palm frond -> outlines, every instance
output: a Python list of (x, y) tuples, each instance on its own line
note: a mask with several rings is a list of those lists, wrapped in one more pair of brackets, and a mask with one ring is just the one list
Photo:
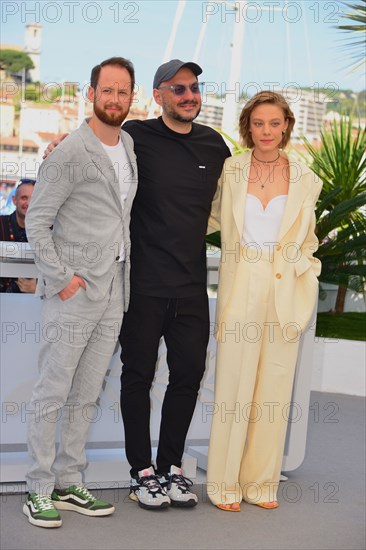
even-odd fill
[(316, 208), (317, 226), (317, 234), (320, 243), (318, 251), (314, 254), (322, 261), (322, 271), (319, 280), (324, 283), (335, 284), (341, 287), (362, 291), (366, 280), (366, 157), (365, 153), (366, 143), (366, 131), (359, 128), (354, 131), (352, 120), (342, 117), (339, 123), (334, 122), (331, 131), (321, 131), (321, 138), (322, 146), (320, 150), (315, 150), (307, 139), (303, 139), (313, 161), (311, 168), (325, 182)]
[(221, 247), (221, 235), (219, 231), (206, 235), (206, 239), (205, 239), (207, 244), (219, 248)]
[(366, 157), (365, 153), (366, 143), (366, 129), (353, 129), (353, 123), (351, 118), (342, 117), (338, 125), (335, 120), (331, 131), (321, 130), (321, 137), (322, 147), (320, 151), (315, 149), (305, 137), (304, 139), (305, 145), (313, 160), (312, 169), (324, 182), (323, 195), (327, 193), (331, 189), (337, 188), (341, 189), (339, 196), (336, 199), (336, 203), (346, 199), (358, 192), (362, 192), (366, 190)]
[(237, 155), (241, 154), (247, 150), (249, 149), (245, 147), (244, 147), (237, 141), (231, 137), (225, 132), (220, 128), (215, 128), (218, 133), (219, 133), (233, 145), (233, 149), (232, 152), (234, 156)]
[[(345, 11), (340, 13), (342, 18), (350, 22), (336, 26), (337, 29), (347, 34), (347, 36), (344, 42), (346, 51), (350, 51), (353, 62), (353, 72), (365, 64), (366, 29), (366, 0), (359, 0), (358, 3), (345, 1), (343, 3)], [(359, 35), (361, 35), (359, 40)]]

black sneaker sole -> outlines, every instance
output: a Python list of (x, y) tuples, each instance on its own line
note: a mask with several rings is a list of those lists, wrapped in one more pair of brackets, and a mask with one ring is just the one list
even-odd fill
[(171, 506), (178, 507), (185, 507), (183, 508), (193, 507), (197, 505), (197, 502), (193, 499), (186, 501), (175, 501), (171, 499)]
[(149, 510), (160, 510), (168, 508), (170, 505), (171, 504), (167, 502), (163, 502), (160, 506), (148, 505), (145, 504), (139, 501), (138, 500), (138, 504), (141, 508)]

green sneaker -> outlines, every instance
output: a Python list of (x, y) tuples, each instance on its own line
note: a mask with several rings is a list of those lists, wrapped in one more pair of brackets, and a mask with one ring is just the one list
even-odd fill
[(28, 493), (25, 504), (23, 506), (23, 513), (28, 516), (29, 522), (34, 525), (47, 528), (54, 528), (62, 526), (62, 521), (60, 516), (53, 504), (50, 496), (41, 495), (36, 493)]
[(90, 516), (104, 516), (112, 514), (115, 510), (114, 506), (106, 502), (97, 499), (84, 487), (71, 486), (64, 490), (57, 489), (55, 488), (51, 496), (54, 506), (60, 510), (68, 510), (75, 511), (82, 514)]

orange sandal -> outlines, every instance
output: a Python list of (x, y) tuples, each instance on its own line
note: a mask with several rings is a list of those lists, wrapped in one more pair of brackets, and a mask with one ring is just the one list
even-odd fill
[(269, 509), (275, 509), (279, 507), (279, 503), (277, 501), (274, 501), (270, 502), (266, 502), (256, 503), (254, 504), (262, 508)]
[(232, 512), (240, 512), (240, 503), (238, 502), (233, 502), (235, 503), (227, 504), (218, 504), (215, 506), (222, 510)]

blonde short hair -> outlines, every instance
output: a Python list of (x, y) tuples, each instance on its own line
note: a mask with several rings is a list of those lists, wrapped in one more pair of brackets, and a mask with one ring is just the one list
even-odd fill
[(250, 118), (254, 109), (260, 105), (265, 104), (270, 104), (275, 105), (281, 108), (285, 118), (288, 122), (288, 126), (285, 132), (280, 146), (284, 148), (288, 144), (295, 122), (295, 118), (293, 113), (285, 99), (282, 95), (272, 91), (262, 91), (253, 96), (245, 105), (240, 115), (239, 122), (239, 131), (242, 139), (245, 146), (252, 148), (255, 146), (251, 136), (250, 129)]

